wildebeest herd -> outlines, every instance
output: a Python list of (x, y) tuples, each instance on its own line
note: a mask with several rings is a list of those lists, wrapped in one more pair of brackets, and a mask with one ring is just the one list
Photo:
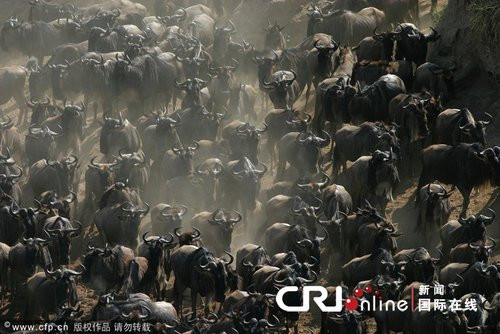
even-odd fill
[[(29, 18), (11, 16), (1, 27), (0, 44), (4, 52), (17, 52), (27, 59), (24, 66), (0, 67), (0, 104), (16, 100), (17, 128), (11, 115), (3, 114), (0, 124), (0, 281), (3, 319), (41, 320), (148, 321), (157, 333), (293, 333), (320, 327), (320, 333), (367, 333), (368, 324), (379, 333), (498, 334), (500, 317), (500, 263), (492, 260), (496, 243), (487, 230), (495, 221), (495, 211), (467, 212), (472, 191), (485, 185), (500, 186), (500, 146), (488, 146), (484, 136), (493, 116), (454, 104), (454, 74), (460, 63), (439, 64), (427, 62), (427, 51), (441, 36), (433, 27), (428, 34), (418, 28), (420, 15), (418, 0), (337, 0), (306, 4), (307, 24), (300, 36), (289, 36), (277, 17), (268, 19), (259, 45), (235, 38), (239, 27), (231, 18), (251, 1), (193, 0), (156, 0), (152, 9), (128, 0), (110, 0), (86, 7), (47, 0), (29, 0)], [(329, 303), (340, 285), (345, 299), (356, 289), (376, 290), (383, 302), (412, 299), (418, 287), (444, 285), (446, 299), (477, 300), (477, 310), (457, 311), (449, 307), (403, 312), (357, 310), (323, 313), (316, 324), (300, 321), (304, 314), (281, 311), (276, 302), (276, 293), (285, 286), (296, 286), (299, 291), (285, 295), (288, 305), (303, 304), (302, 288), (307, 285), (327, 286)], [(419, 182), (413, 197), (414, 217), (407, 221), (422, 248), (398, 249), (399, 228), (387, 214), (387, 205), (397, 194), (397, 186), (416, 177)], [(450, 195), (457, 189), (464, 199), (459, 220), (451, 220)], [(77, 284), (94, 297), (91, 311), (82, 309)]]

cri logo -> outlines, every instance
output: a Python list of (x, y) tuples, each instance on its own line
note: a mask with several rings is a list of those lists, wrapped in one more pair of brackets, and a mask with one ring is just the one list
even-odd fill
[(336, 287), (335, 292), (335, 301), (334, 306), (328, 306), (324, 305), (324, 301), (327, 299), (328, 295), (327, 289), (321, 286), (307, 286), (303, 287), (303, 305), (299, 306), (287, 306), (283, 300), (285, 293), (296, 292), (300, 289), (294, 286), (285, 287), (279, 290), (276, 296), (276, 302), (281, 309), (287, 312), (307, 312), (310, 308), (310, 292), (320, 292), (319, 296), (312, 297), (313, 300), (322, 312), (341, 312), (343, 305), (348, 311), (353, 311), (357, 309), (359, 305), (358, 298), (361, 298), (365, 292), (369, 294), (373, 292), (376, 295), (381, 299), (379, 290), (373, 291), (372, 287), (368, 285), (364, 290), (358, 288), (354, 290), (354, 295), (348, 298), (342, 303), (342, 287)]

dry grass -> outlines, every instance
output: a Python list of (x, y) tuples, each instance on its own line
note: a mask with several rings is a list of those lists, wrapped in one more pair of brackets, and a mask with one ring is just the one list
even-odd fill
[(468, 6), (468, 9), (470, 13), (470, 18), (471, 28), (479, 33), (480, 35), (489, 46), (497, 46), (498, 42), (500, 42), (500, 1), (496, 0), (472, 0)]

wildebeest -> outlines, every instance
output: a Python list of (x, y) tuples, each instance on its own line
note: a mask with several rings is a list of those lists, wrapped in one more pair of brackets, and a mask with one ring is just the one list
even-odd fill
[(222, 303), (225, 298), (224, 294), (228, 288), (228, 271), (227, 267), (232, 263), (233, 257), (231, 256), (229, 261), (217, 258), (206, 249), (202, 247), (198, 248), (190, 245), (186, 245), (181, 247), (173, 253), (171, 258), (172, 268), (175, 274), (174, 291), (175, 305), (177, 309), (181, 310), (182, 316), (182, 294), (186, 288), (191, 288), (191, 304), (192, 310), (196, 310), (197, 298), (198, 294), (207, 299), (204, 306), (205, 314), (208, 314), (209, 308), (209, 302), (213, 300)]
[(480, 241), (486, 241), (486, 226), (491, 225), (496, 216), (493, 210), (489, 209), (492, 215), (491, 217), (481, 214), (473, 215), (466, 218), (460, 218), (457, 220), (452, 220), (441, 227), (440, 231), (440, 235), (442, 247), (442, 252), (446, 260), (451, 249), (459, 244)]
[(41, 101), (35, 100), (33, 97), (28, 103), (27, 101), (27, 105), (32, 111), (31, 119), (29, 124), (39, 126), (43, 123), (42, 122), (49, 118), (49, 117), (56, 116), (56, 108), (51, 103), (50, 99), (46, 95), (45, 100)]
[(167, 235), (168, 233), (172, 233), (175, 229), (180, 228), (182, 224), (182, 217), (187, 213), (188, 209), (186, 206), (182, 205), (172, 204), (168, 204), (160, 203), (151, 209), (151, 230), (154, 235)]
[(382, 61), (365, 61), (357, 62), (354, 66), (352, 78), (351, 77), (352, 82), (359, 82), (362, 88), (366, 86), (371, 85), (377, 81), (382, 76), (388, 74), (392, 74), (396, 75), (403, 80), (405, 87), (412, 87), (413, 79), (413, 70), (412, 63), (403, 60), (393, 61)]
[(350, 45), (354, 46), (363, 38), (371, 35), (373, 30), (377, 27), (385, 23), (385, 15), (383, 11), (373, 7), (367, 7), (357, 12), (353, 12), (346, 10), (337, 10), (324, 15), (320, 9), (318, 16), (311, 15), (308, 24), (308, 35), (321, 32), (335, 36), (336, 41), (342, 44)]
[(48, 23), (40, 21), (28, 22), (28, 23), (20, 21), (17, 17), (11, 17), (4, 23), (0, 32), (0, 46), (5, 51), (12, 49), (17, 50), (28, 56), (35, 56), (42, 65), (44, 56), (49, 56), (56, 47), (66, 42), (70, 42), (73, 40), (67, 40), (60, 30)]
[(277, 49), (281, 50), (285, 49), (287, 44), (285, 36), (282, 32), (285, 26), (280, 26), (276, 20), (273, 25), (268, 18), (268, 24), (265, 30), (264, 49), (267, 50), (277, 50)]
[(487, 241), (480, 240), (478, 241), (460, 244), (452, 248), (450, 252), (450, 262), (453, 263), (453, 262), (474, 264), (476, 262), (481, 262), (488, 263), (496, 246), (496, 243), (494, 239), (489, 236)]
[(85, 197), (83, 201), (82, 210), (84, 212), (94, 212), (98, 201), (104, 193), (106, 189), (115, 183), (115, 177), (113, 168), (116, 163), (101, 163), (95, 162), (96, 158), (94, 156), (91, 160), (85, 173)]
[(419, 190), (418, 194), (417, 205), (418, 215), (415, 230), (421, 233), (428, 240), (430, 240), (437, 229), (447, 223), (451, 212), (451, 206), (449, 198), (452, 192), (448, 192), (442, 185), (434, 183), (430, 183)]
[(9, 253), (9, 264), (11, 276), (11, 279), (15, 286), (19, 285), (20, 286), (32, 275), (36, 272), (37, 266), (46, 269), (51, 269), (52, 265), (52, 261), (48, 247), (49, 240), (40, 238), (27, 238), (23, 236), (20, 242), (11, 247)]
[(39, 128), (30, 125), (25, 141), (25, 151), (28, 159), (28, 163), (31, 165), (42, 159), (56, 159), (56, 139), (62, 135), (61, 131), (60, 133), (51, 130), (46, 126)]
[(270, 259), (265, 249), (261, 246), (253, 244), (245, 244), (237, 250), (236, 259), (236, 271), (240, 278), (241, 279), (240, 288), (244, 290), (248, 289), (250, 282), (252, 276), (254, 272), (264, 265), (270, 264)]
[(343, 186), (352, 197), (354, 208), (358, 207), (366, 200), (376, 204), (374, 206), (384, 213), (388, 201), (392, 200), (393, 192), (399, 181), (399, 175), (392, 152), (384, 152), (376, 150), (371, 156), (363, 156), (358, 159), (349, 167), (338, 176), (336, 183)]
[(303, 263), (306, 262), (308, 263), (313, 262), (310, 268), (319, 274), (320, 256), (320, 245), (328, 236), (327, 232), (323, 228), (324, 236), (316, 236), (311, 230), (299, 225), (291, 225), (283, 223), (276, 223), (267, 229), (264, 236), (264, 243), (267, 251), (271, 254), (292, 251), (296, 254), (298, 260)]
[(76, 305), (78, 298), (74, 276), (81, 276), (83, 272), (79, 272), (64, 268), (53, 271), (47, 270), (43, 273), (37, 273), (28, 280), (26, 284), (26, 300), (25, 309), (23, 313), (23, 318), (27, 319), (34, 320), (41, 316), (45, 319), (48, 319), (48, 314), (56, 312), (66, 303), (72, 306)]
[(365, 121), (388, 121), (388, 110), (389, 102), (398, 94), (407, 92), (403, 80), (392, 73), (382, 76), (373, 84), (361, 90), (357, 87), (347, 86), (344, 93), (350, 96), (349, 105), (348, 104), (349, 118), (353, 124), (359, 124)]
[(414, 90), (417, 91), (427, 90), (434, 96), (440, 96), (444, 101), (448, 101), (453, 98), (455, 94), (454, 77), (453, 72), (457, 69), (453, 66), (449, 67), (442, 67), (433, 63), (426, 62), (418, 67), (415, 72)]
[(422, 157), (422, 170), (417, 189), (421, 189), (424, 185), (436, 180), (445, 184), (451, 184), (456, 186), (464, 198), (462, 207), (461, 216), (465, 216), (468, 208), (470, 195), (473, 188), (478, 187), (489, 182), (494, 185), (500, 185), (500, 164), (493, 149), (489, 148), (484, 150), (481, 145), (461, 143), (455, 146), (451, 146), (443, 144), (432, 145), (423, 150)]
[(1, 91), (0, 100), (0, 106), (8, 102), (13, 97), (18, 107), (21, 112), (18, 119), (18, 124), (22, 124), (26, 119), (27, 116), (26, 99), (24, 95), (24, 86), (26, 81), (27, 73), (27, 69), (21, 66), (12, 66), (0, 68), (0, 87)]
[(86, 106), (82, 102), (81, 106), (69, 104), (65, 104), (63, 108), (60, 109), (61, 114), (57, 116), (51, 117), (42, 122), (42, 126), (46, 125), (53, 128), (60, 127), (62, 130), (62, 135), (58, 138), (57, 145), (59, 154), (64, 156), (70, 153), (79, 154), (80, 150), (81, 142), (83, 139), (84, 118)]
[(439, 260), (431, 257), (427, 249), (421, 247), (414, 249), (404, 249), (394, 255), (394, 261), (396, 264), (400, 263), (404, 263), (402, 272), (406, 278), (407, 282), (426, 282), (433, 277), (436, 266)]
[(147, 259), (147, 268), (141, 281), (139, 290), (147, 292), (152, 291), (157, 298), (162, 298), (165, 294), (167, 283), (167, 277), (165, 271), (165, 266), (168, 261), (170, 261), (170, 250), (176, 246), (173, 235), (170, 232), (170, 238), (167, 236), (151, 236), (146, 239), (147, 232), (142, 235), (143, 243), (138, 248), (138, 255)]
[(105, 116), (100, 136), (100, 152), (106, 155), (109, 161), (112, 161), (112, 156), (117, 154), (121, 148), (128, 152), (137, 152), (142, 147), (142, 140), (135, 126), (130, 123), (127, 119), (124, 119), (120, 112), (120, 117), (117, 119)]
[(306, 114), (304, 119), (299, 111), (288, 109), (283, 110), (281, 109), (276, 109), (267, 114), (265, 118), (265, 123), (268, 127), (267, 150), (271, 157), (271, 167), (273, 167), (276, 160), (276, 151), (275, 147), (277, 142), (286, 134), (290, 132), (306, 132), (307, 126), (311, 119), (310, 115)]
[(267, 130), (266, 126), (262, 129), (256, 128), (255, 126), (235, 120), (224, 127), (222, 131), (222, 137), (228, 142), (231, 152), (230, 159), (236, 160), (246, 156), (256, 165), (258, 162), (258, 150), (260, 138), (260, 134)]
[(333, 153), (333, 167), (332, 174), (336, 177), (341, 168), (345, 170), (347, 161), (355, 161), (360, 157), (376, 150), (387, 151), (392, 151), (399, 157), (400, 145), (399, 140), (396, 136), (395, 129), (388, 129), (381, 123), (364, 122), (358, 126), (350, 125), (346, 125), (337, 131), (334, 136), (335, 147)]
[(111, 290), (118, 291), (122, 288), (128, 271), (128, 264), (134, 257), (133, 251), (129, 248), (122, 246), (116, 246), (112, 248), (107, 246), (103, 248), (95, 248), (88, 243), (82, 262), (86, 269), (82, 277), (82, 281), (89, 284), (98, 294), (110, 292)]
[(182, 147), (173, 147), (169, 150), (165, 151), (163, 157), (161, 161), (161, 176), (162, 180), (167, 180), (171, 179), (175, 177), (188, 175), (193, 172), (192, 160), (195, 153), (199, 146), (197, 142), (193, 141), (193, 146)]
[(240, 211), (247, 219), (249, 213), (256, 209), (258, 203), (257, 200), (258, 193), (259, 195), (261, 179), (268, 170), (266, 166), (261, 163), (264, 168), (259, 170), (247, 157), (244, 157), (239, 160), (229, 162), (227, 165), (226, 170), (220, 182), (221, 199), (228, 208), (236, 209), (239, 205)]
[(111, 245), (121, 244), (125, 246), (129, 246), (133, 248), (137, 247), (137, 240), (139, 225), (143, 216), (147, 214), (149, 210), (149, 206), (145, 203), (145, 209), (137, 206), (130, 202), (124, 202), (124, 203), (106, 207), (95, 213), (94, 223), (102, 237), (105, 241)]
[(46, 159), (40, 160), (31, 166), (28, 184), (33, 191), (33, 194), (37, 197), (46, 190), (51, 189), (56, 191), (59, 195), (64, 196), (68, 195), (74, 188), (75, 174), (78, 162), (78, 157), (71, 155), (58, 161), (44, 160)]
[(74, 227), (66, 217), (54, 216), (53, 217), (47, 218), (43, 224), (43, 233), (39, 233), (39, 235), (43, 235), (47, 234), (50, 235), (49, 251), (50, 251), (54, 267), (58, 267), (61, 265), (67, 265), (70, 263), (71, 247), (71, 239), (79, 236), (82, 229), (82, 224), (76, 221), (75, 224), (79, 226)]
[(229, 252), (231, 248), (232, 233), (236, 224), (242, 220), (242, 216), (236, 211), (232, 212), (220, 208), (212, 212), (206, 211), (196, 214), (191, 221), (191, 227), (199, 229), (201, 235), (201, 239), (204, 245), (217, 256), (221, 256), (225, 252)]
[(308, 174), (314, 174), (318, 172), (318, 165), (322, 148), (330, 144), (331, 138), (324, 130), (323, 132), (325, 139), (318, 136), (309, 131), (304, 132), (290, 132), (281, 138), (278, 145), (279, 159), (276, 176), (278, 180), (283, 177), (287, 162), (298, 171), (301, 176)]
[(299, 98), (300, 92), (300, 88), (298, 82), (296, 81), (297, 75), (292, 71), (287, 71), (281, 70), (272, 74), (268, 81), (264, 80), (262, 84), (263, 88), (268, 91), (269, 97), (273, 104), (275, 109), (288, 109), (292, 108), (295, 101)]
[(342, 267), (342, 281), (349, 287), (353, 287), (359, 282), (369, 279), (379, 274), (389, 273), (389, 267), (394, 264), (391, 253), (384, 249), (380, 248), (373, 251), (373, 253), (352, 259)]
[(410, 23), (402, 23), (393, 31), (397, 33), (397, 44), (396, 59), (402, 59), (402, 54), (407, 61), (413, 61), (418, 67), (426, 61), (427, 50), (429, 42), (433, 42), (440, 38), (440, 35), (431, 27), (432, 33), (425, 35), (416, 28), (416, 26)]
[(470, 111), (466, 108), (460, 109), (447, 109), (443, 111), (437, 116), (434, 134), (434, 142), (437, 143), (452, 145), (456, 145), (460, 143), (479, 143), (485, 146), (485, 132), (486, 128), (491, 122), (493, 118), (490, 114), (486, 113), (485, 114), (488, 120), (484, 121), (476, 121)]

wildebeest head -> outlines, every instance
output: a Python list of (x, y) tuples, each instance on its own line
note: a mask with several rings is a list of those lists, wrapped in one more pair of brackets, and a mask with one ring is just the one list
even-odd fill
[(431, 188), (432, 184), (428, 184), (425, 190), (427, 195), (426, 206), (426, 220), (430, 222), (437, 222), (441, 221), (441, 217), (445, 203), (449, 203), (449, 198), (453, 192), (448, 192), (442, 185), (438, 184), (434, 184), (434, 185), (439, 187), (439, 191)]
[(296, 185), (301, 191), (300, 197), (306, 202), (310, 204), (313, 203), (318, 203), (317, 199), (321, 198), (322, 191), (328, 186), (330, 182), (330, 178), (322, 170), (321, 174), (324, 180), (317, 182), (319, 181), (309, 180), (309, 182), (305, 182), (300, 179), (297, 180)]
[(82, 86), (81, 79), (83, 76), (83, 72), (84, 68), (82, 59), (78, 59), (70, 63), (65, 58), (65, 63), (55, 64), (48, 64), (47, 67), (51, 70), (50, 74), (51, 86), (54, 98), (58, 100), (63, 100), (69, 92), (79, 92)]
[(397, 243), (395, 238), (401, 236), (402, 234), (396, 231), (395, 226), (389, 223), (387, 226), (381, 226), (376, 224), (377, 228), (377, 235), (375, 239), (375, 248), (383, 248), (388, 250), (394, 254), (397, 249)]
[(193, 169), (192, 164), (192, 160), (196, 150), (200, 147), (197, 141), (194, 141), (192, 146), (178, 148), (172, 147), (172, 152), (176, 155), (178, 160), (182, 166), (180, 169), (187, 172), (188, 173), (192, 172)]
[(318, 58), (318, 70), (319, 74), (323, 77), (327, 77), (333, 69), (333, 66), (331, 57), (334, 52), (339, 48), (339, 44), (332, 40), (328, 43), (323, 43), (319, 40), (314, 42), (314, 46), (318, 53), (317, 60)]
[(496, 216), (495, 212), (490, 208), (488, 209), (492, 215), (490, 216), (482, 215), (473, 215), (466, 218), (460, 217), (458, 220), (470, 242), (485, 240), (486, 230), (486, 226), (490, 225), (494, 220)]
[(215, 295), (215, 300), (218, 302), (223, 302), (225, 298), (225, 292), (228, 287), (228, 268), (232, 262), (233, 262), (234, 258), (231, 254), (227, 253), (231, 260), (227, 261), (221, 258), (217, 258), (212, 254), (202, 247), (198, 252), (196, 260), (197, 260), (196, 266), (195, 268), (209, 276), (215, 289), (214, 293)]
[(77, 195), (72, 191), (69, 192), (68, 196), (64, 198), (60, 198), (56, 191), (51, 190), (44, 192), (40, 195), (39, 203), (41, 207), (49, 211), (56, 213), (60, 216), (69, 219), (70, 217), (70, 204), (74, 203), (77, 199)]
[(222, 245), (225, 250), (230, 251), (230, 247), (232, 236), (233, 231), (236, 224), (242, 220), (242, 216), (239, 212), (235, 211), (229, 211), (219, 208), (213, 212), (211, 217), (208, 221), (212, 226), (218, 230), (219, 237), (217, 239)]
[(242, 154), (249, 157), (250, 160), (254, 163), (258, 163), (258, 152), (260, 137), (261, 133), (267, 131), (267, 127), (266, 123), (262, 129), (257, 128), (249, 123), (244, 123), (236, 128), (236, 133), (239, 139), (238, 146)]
[(200, 74), (200, 70), (205, 68), (211, 60), (211, 56), (203, 49), (203, 45), (196, 39), (196, 44), (192, 49), (182, 50), (185, 52), (176, 52), (176, 59), (183, 64), (183, 68), (185, 72), (186, 78), (197, 78)]
[(314, 28), (315, 24), (316, 24), (322, 21), (324, 17), (322, 10), (316, 5), (311, 3), (310, 7), (307, 9), (311, 12), (309, 13), (308, 14), (309, 18), (307, 32), (307, 36), (311, 36), (315, 33)]
[(120, 149), (118, 157), (114, 156), (116, 161), (112, 168), (115, 173), (115, 177), (117, 182), (121, 182), (131, 187), (142, 187), (145, 181), (141, 176), (143, 171), (146, 164), (143, 154), (140, 152), (124, 153), (124, 149)]
[(297, 135), (296, 140), (298, 144), (300, 151), (296, 153), (303, 157), (304, 161), (308, 168), (307, 167), (308, 172), (314, 174), (318, 172), (318, 161), (320, 153), (321, 148), (325, 147), (330, 144), (331, 139), (330, 135), (325, 131), (323, 131), (325, 138), (322, 138), (316, 135), (309, 131), (301, 132)]
[(231, 88), (235, 85), (234, 72), (240, 64), (233, 59), (233, 61), (237, 66), (227, 66), (229, 65), (224, 66), (214, 67), (214, 65), (210, 64), (209, 70), (211, 74), (215, 75), (212, 79), (212, 83), (211, 90), (214, 90), (214, 94), (221, 94), (229, 95), (231, 91)]
[(409, 133), (401, 133), (401, 136), (410, 142), (414, 142), (423, 139), (428, 135), (429, 131), (428, 123), (427, 118), (427, 111), (425, 107), (427, 100), (422, 100), (417, 97), (409, 96), (404, 102), (408, 103), (402, 107), (404, 112), (402, 115), (401, 125), (401, 129), (405, 129)]
[(262, 84), (262, 88), (268, 91), (270, 98), (273, 103), (275, 108), (280, 109), (290, 109), (289, 100), (288, 87), (290, 87), (296, 79), (298, 77), (294, 71), (285, 71), (281, 70), (276, 72), (272, 74), (270, 82), (263, 80)]
[(175, 205), (167, 205), (161, 210), (160, 215), (163, 222), (171, 228), (180, 228), (182, 224), (182, 218), (184, 214), (188, 211), (187, 207), (183, 205), (179, 205), (173, 204)]
[(9, 210), (9, 214), (23, 224), (24, 228), (24, 233), (26, 237), (33, 238), (36, 233), (36, 223), (37, 225), (35, 209), (30, 207), (31, 208), (22, 208), (12, 200)]
[(64, 268), (53, 271), (45, 270), (46, 276), (47, 277), (55, 282), (54, 292), (55, 298), (55, 306), (60, 307), (67, 303), (72, 306), (74, 306), (78, 303), (78, 299), (76, 285), (74, 277), (77, 276), (82, 276), (85, 271), (85, 268), (80, 272)]
[[(490, 124), (493, 118), (489, 113), (485, 113), (487, 120), (483, 121), (475, 121), (474, 123), (467, 121), (469, 120), (465, 117), (462, 118), (461, 121), (460, 129), (466, 137), (470, 138), (471, 142), (480, 142), (484, 147), (485, 143), (486, 127)], [(466, 115), (470, 113), (470, 112), (466, 107), (460, 111), (461, 114)]]
[(377, 150), (372, 155), (369, 163), (368, 176), (368, 180), (370, 187), (376, 196), (383, 197), (392, 201), (392, 191), (399, 182), (399, 174), (394, 162), (395, 162), (394, 157), (392, 152), (384, 152)]
[(69, 194), (73, 187), (73, 183), (76, 169), (78, 168), (78, 159), (75, 155), (71, 154), (69, 156), (58, 161), (54, 161), (46, 160), (46, 168), (50, 168), (56, 171), (59, 184), (58, 185), (58, 191), (60, 195), (65, 195)]
[(231, 20), (228, 19), (227, 25), (220, 27), (216, 27), (214, 33), (214, 39), (213, 48), (215, 55), (215, 59), (221, 59), (226, 52), (229, 44), (231, 40), (231, 36), (236, 30), (234, 25)]
[(180, 89), (186, 91), (186, 96), (184, 100), (186, 102), (186, 106), (201, 106), (202, 104), (200, 92), (206, 86), (208, 82), (198, 78), (191, 78), (193, 79), (188, 79), (182, 83), (175, 81), (175, 86)]
[(58, 133), (54, 131), (52, 131), (49, 127), (45, 125), (40, 128), (33, 126), (33, 125), (29, 127), (29, 132), (27, 136), (33, 139), (47, 143), (48, 143), (49, 146), (54, 140), (62, 135), (62, 131)]
[(316, 206), (311, 205), (304, 201), (299, 196), (295, 196), (293, 202), (291, 209), (291, 215), (292, 213), (294, 223), (301, 225), (311, 230), (314, 234), (316, 233), (317, 215), (322, 206), (322, 202), (319, 198), (315, 198)]
[(68, 219), (61, 217), (56, 217), (52, 222), (48, 223), (44, 226), (44, 230), (47, 234), (51, 236), (52, 241), (52, 245), (51, 249), (53, 249), (59, 259), (59, 263), (57, 264), (65, 265), (69, 264), (70, 260), (71, 244), (71, 239), (79, 236), (81, 232), (82, 226), (81, 222), (75, 221), (78, 227), (72, 227)]
[(435, 264), (439, 263), (439, 259), (432, 258), (428, 251), (423, 247), (421, 247), (416, 249), (406, 256), (406, 260), (407, 262), (404, 266), (403, 271), (409, 279), (413, 279), (415, 281), (426, 282), (433, 277), (434, 272), (435, 268)]
[[(169, 232), (170, 239), (168, 236), (153, 236), (146, 238), (149, 231), (143, 234), (142, 237), (144, 244), (147, 248), (149, 254), (148, 261), (157, 261), (157, 263), (162, 264), (164, 260), (168, 260), (170, 253), (170, 249), (174, 248), (178, 244), (174, 242), (174, 236)], [(142, 245), (139, 247), (143, 247)]]
[(119, 218), (125, 225), (123, 226), (130, 226), (127, 228), (132, 234), (137, 231), (142, 218), (148, 213), (150, 208), (148, 204), (144, 202), (145, 208), (140, 208), (142, 207), (137, 206), (130, 202), (124, 202), (120, 207), (120, 211)]
[(25, 247), (27, 268), (29, 272), (34, 272), (36, 265), (38, 265), (43, 268), (51, 268), (52, 264), (52, 261), (48, 247), (49, 241), (47, 237), (47, 239), (37, 238), (26, 238), (24, 235), (21, 240), (21, 244)]
[[(0, 176), (0, 191), (5, 194), (12, 195), (15, 184), (18, 182), (21, 177), (23, 173), (21, 168), (17, 167), (18, 168), (18, 172), (17, 174), (11, 173), (1, 173)], [(5, 170), (8, 171), (8, 169)]]
[(406, 58), (406, 60), (415, 62), (418, 66), (424, 63), (426, 58), (428, 43), (435, 41), (440, 38), (440, 36), (435, 29), (431, 27), (432, 33), (428, 35), (425, 35), (416, 28), (415, 25), (408, 23), (402, 23), (393, 31), (396, 33), (395, 37), (398, 42), (397, 59), (403, 59), (402, 57)]
[(167, 27), (175, 25), (179, 25), (181, 22), (185, 20), (187, 16), (187, 12), (184, 8), (180, 8), (178, 12), (177, 10), (173, 15), (159, 17), (161, 16), (156, 16), (157, 19), (163, 24)]
[(91, 29), (95, 27), (103, 29), (114, 26), (115, 21), (121, 14), (120, 9), (115, 9), (111, 11), (106, 10), (98, 9), (94, 16), (83, 22), (83, 26), (87, 31), (91, 31)]
[(201, 237), (201, 233), (197, 228), (193, 228), (194, 231), (190, 232), (188, 232), (180, 233), (181, 227), (179, 227), (174, 229), (174, 234), (177, 236), (178, 240), (179, 247), (181, 247), (185, 245), (196, 245), (200, 239)]
[(114, 183), (114, 174), (111, 168), (114, 164), (115, 163), (96, 163), (95, 161), (96, 157), (93, 157), (90, 162), (88, 166), (88, 168), (96, 172), (98, 176), (99, 180), (99, 184), (101, 185), (103, 190), (105, 189)]
[(261, 163), (264, 169), (260, 170), (254, 165), (252, 163), (247, 157), (243, 157), (234, 165), (231, 171), (232, 176), (239, 184), (239, 185), (245, 189), (244, 195), (245, 195), (244, 201), (246, 206), (251, 210), (255, 209), (256, 205), (256, 199), (260, 189), (260, 181), (261, 179), (267, 171), (267, 166)]
[(64, 108), (61, 108), (60, 110), (62, 114), (60, 120), (60, 124), (63, 130), (66, 135), (76, 135), (80, 138), (83, 138), (83, 131), (84, 115), (86, 108), (85, 104), (82, 102), (80, 106), (71, 104), (66, 104), (66, 101), (64, 101)]
[(391, 32), (377, 33), (375, 28), (373, 32), (373, 34), (372, 38), (382, 44), (386, 58), (386, 60), (390, 60), (392, 59), (393, 51), (394, 41), (396, 38), (397, 33)]
[(10, 17), (4, 24), (0, 32), (0, 46), (4, 52), (8, 52), (9, 48), (9, 44), (14, 44), (16, 36), (19, 34), (20, 27), (23, 25), (23, 21), (21, 21), (16, 17)]
[(73, 4), (62, 4), (52, 3), (48, 1), (40, 0), (31, 0), (28, 2), (30, 6), (29, 15), (29, 21), (41, 21), (50, 22), (61, 17), (68, 16), (74, 13), (76, 9)]
[(273, 70), (274, 65), (279, 62), (279, 57), (277, 53), (273, 49), (271, 57), (270, 55), (264, 56), (255, 56), (252, 61), (257, 64), (258, 68), (258, 73), (259, 85), (260, 89), (264, 89), (263, 83), (270, 78)]
[[(301, 276), (292, 266), (283, 266), (285, 267), (276, 272), (273, 276), (273, 285), (276, 291), (280, 289), (287, 286), (295, 286), (299, 288), (298, 291), (288, 293), (283, 296), (283, 300), (286, 305), (290, 305), (297, 306), (302, 305), (302, 287), (307, 284), (312, 284), (317, 280), (318, 276), (315, 271), (310, 271), (310, 277), (305, 277)], [(286, 317), (290, 320), (298, 320), (298, 313), (288, 313)]]
[(487, 241), (483, 241), (469, 242), (468, 245), (470, 249), (472, 249), (477, 262), (478, 261), (488, 263), (489, 259), (490, 258), (493, 251), (496, 246), (496, 242), (493, 238), (489, 237), (487, 239), (491, 242), (488, 246)]
[(260, 318), (260, 321), (257, 317), (253, 317), (247, 313), (243, 315), (243, 319), (241, 319), (240, 325), (247, 333), (251, 333), (260, 334), (268, 333), (277, 329), (280, 325), (279, 319), (274, 315), (271, 318), (274, 320), (268, 320), (264, 318)]
[[(317, 261), (311, 268), (314, 272), (319, 273), (320, 271), (320, 249), (321, 243), (327, 239), (329, 235), (325, 228), (321, 226), (323, 232), (323, 236), (317, 235), (308, 229), (303, 227), (299, 227), (298, 230), (291, 233), (289, 233), (291, 240), (300, 239), (295, 241), (292, 249), (297, 256), (298, 259), (303, 262), (309, 261), (312, 257)], [(296, 237), (300, 236), (300, 238)]]
[(91, 268), (98, 263), (99, 263), (101, 258), (107, 258), (113, 254), (113, 249), (106, 244), (104, 248), (98, 248), (91, 246), (90, 241), (87, 245), (87, 249), (82, 261), (83, 265), (86, 269), (81, 277), (83, 282), (88, 282), (90, 279), (90, 275), (92, 270)]
[(127, 120), (123, 118), (122, 114), (120, 112), (119, 114), (119, 118), (113, 118), (105, 116), (103, 117), (105, 122), (101, 123), (103, 129), (112, 130), (117, 130), (122, 129), (125, 127)]
[(282, 49), (285, 47), (284, 42), (284, 37), (282, 31), (286, 26), (280, 26), (276, 20), (272, 25), (268, 18), (268, 25), (265, 29), (265, 36), (264, 45), (267, 50), (278, 49)]
[(445, 87), (444, 88), (438, 87), (439, 91), (445, 94), (443, 98), (453, 98), (455, 94), (454, 77), (454, 72), (456, 71), (456, 67), (454, 64), (448, 67), (442, 67), (435, 64), (431, 64), (433, 65), (429, 67), (429, 70), (437, 79), (442, 79), (436, 81), (440, 83), (439, 84), (443, 83)]
[(28, 103), (27, 101), (27, 106), (32, 109), (31, 125), (39, 125), (49, 117), (54, 115), (55, 111), (55, 107), (51, 103), (50, 99), (46, 96), (43, 101), (38, 101), (32, 98)]

